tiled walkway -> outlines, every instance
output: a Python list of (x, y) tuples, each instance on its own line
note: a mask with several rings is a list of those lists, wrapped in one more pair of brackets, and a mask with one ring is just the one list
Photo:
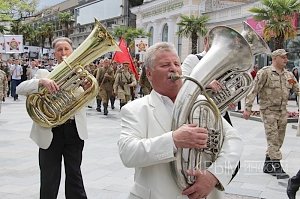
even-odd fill
[[(25, 98), (21, 97), (19, 101), (14, 102), (10, 97), (3, 105), (0, 117), (0, 198), (7, 199), (29, 199), (38, 198), (39, 188), (38, 148), (29, 138), (29, 133), (32, 121), (26, 113), (25, 104)], [(120, 122), (118, 109), (109, 112), (108, 117), (104, 116), (93, 109), (88, 109), (88, 122), (89, 138), (85, 143), (82, 168), (85, 186), (89, 199), (125, 199), (129, 190), (133, 183), (133, 169), (129, 169), (124, 167), (121, 162), (118, 153), (117, 142), (120, 131)], [(247, 121), (241, 118), (232, 117), (233, 125), (239, 130), (244, 141), (244, 149), (241, 161), (241, 168), (239, 173), (236, 177), (226, 189), (227, 194), (226, 199), (251, 199), (256, 198), (279, 199), (287, 199), (285, 192), (287, 180), (279, 181), (273, 177), (262, 173), (262, 168), (266, 144), (263, 127), (262, 123), (254, 121)], [(291, 128), (292, 124), (288, 124), (286, 138), (282, 150), (284, 158), (282, 162), (286, 171), (291, 175), (295, 174), (300, 167), (300, 138), (296, 136), (296, 130)], [(62, 181), (59, 193), (59, 199), (64, 199), (64, 184)], [(291, 102), (289, 108), (291, 111), (297, 109), (295, 102)]]

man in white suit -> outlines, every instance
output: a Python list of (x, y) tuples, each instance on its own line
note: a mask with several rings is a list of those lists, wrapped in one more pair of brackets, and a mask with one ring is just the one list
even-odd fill
[[(57, 198), (61, 176), (61, 166), (62, 158), (63, 156), (66, 176), (65, 185), (65, 195), (67, 199), (83, 199), (87, 198), (84, 187), (81, 172), (82, 152), (84, 145), (84, 140), (88, 138), (86, 122), (86, 115), (85, 108), (77, 112), (73, 117), (63, 124), (53, 128), (45, 128), (34, 122), (33, 123), (30, 136), (36, 143), (39, 147), (39, 162), (41, 179), (40, 192), (40, 199), (53, 199)], [(27, 95), (38, 92), (39, 88), (44, 87), (51, 93), (55, 93), (59, 90), (59, 86), (54, 81), (47, 78), (49, 72), (45, 69), (39, 69), (33, 79), (22, 82), (17, 88), (17, 93), (23, 95)], [(63, 57), (67, 57), (73, 52), (71, 39), (65, 38), (64, 36), (53, 41), (54, 54), (59, 64), (62, 61)]]
[[(238, 163), (242, 149), (242, 142), (236, 130), (233, 128), (223, 119), (224, 136), (224, 142), (223, 147), (216, 161), (207, 170), (203, 171), (195, 170), (188, 172), (191, 176), (196, 176), (196, 182), (191, 186), (182, 191), (178, 187), (172, 175), (171, 171), (170, 162), (175, 160), (175, 155), (177, 148), (205, 148), (207, 141), (207, 130), (194, 124), (190, 124), (184, 125), (173, 131), (171, 129), (172, 111), (176, 97), (182, 85), (182, 80), (173, 81), (169, 76), (173, 73), (182, 73), (178, 55), (173, 45), (165, 42), (154, 44), (154, 45), (147, 49), (144, 65), (146, 69), (147, 76), (152, 85), (153, 89), (150, 94), (142, 98), (136, 100), (124, 106), (121, 111), (121, 124), (122, 128), (120, 137), (118, 143), (120, 156), (125, 166), (135, 168), (134, 185), (130, 192), (129, 199), (135, 199), (139, 198), (146, 199), (171, 199), (188, 198), (192, 199), (207, 198), (211, 199), (222, 198), (222, 194), (216, 187), (223, 190), (230, 180), (235, 167)], [(214, 168), (218, 168), (217, 172)]]

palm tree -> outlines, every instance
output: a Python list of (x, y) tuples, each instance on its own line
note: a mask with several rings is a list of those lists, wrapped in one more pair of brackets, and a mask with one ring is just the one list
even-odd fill
[(176, 24), (179, 26), (179, 31), (176, 33), (180, 36), (183, 36), (188, 38), (190, 37), (191, 38), (192, 46), (192, 53), (195, 54), (197, 53), (197, 43), (199, 36), (205, 36), (208, 31), (206, 25), (209, 20), (209, 17), (205, 15), (199, 16), (193, 16), (195, 15), (190, 16), (186, 16), (182, 15), (181, 18), (180, 22)]
[(146, 30), (139, 28), (135, 28), (122, 26), (114, 29), (112, 35), (116, 38), (120, 39), (121, 37), (125, 39), (127, 44), (130, 49), (134, 49), (134, 39), (137, 38), (142, 37), (146, 37), (150, 36), (150, 33), (146, 32), (144, 31)]
[(64, 25), (65, 32), (64, 36), (67, 37), (69, 36), (70, 30), (70, 26), (72, 25), (73, 21), (74, 21), (73, 16), (71, 12), (61, 12), (60, 14), (59, 12), (58, 19), (59, 17), (59, 22)]
[(254, 19), (258, 21), (266, 21), (265, 27), (263, 32), (263, 36), (266, 41), (274, 41), (274, 49), (284, 48), (284, 41), (290, 39), (294, 38), (297, 34), (296, 28), (292, 26), (292, 21), (294, 14), (300, 11), (300, 3), (296, 0), (261, 0), (261, 2), (264, 6), (262, 8), (252, 7), (249, 11), (255, 14)]

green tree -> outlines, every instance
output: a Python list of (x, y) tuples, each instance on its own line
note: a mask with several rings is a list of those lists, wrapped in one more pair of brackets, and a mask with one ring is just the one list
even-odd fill
[(207, 27), (206, 25), (209, 20), (209, 17), (205, 15), (199, 16), (190, 15), (192, 16), (186, 16), (182, 15), (181, 18), (181, 19), (177, 24), (179, 27), (179, 29), (177, 33), (179, 36), (183, 36), (189, 38), (191, 38), (192, 46), (192, 53), (195, 54), (197, 53), (197, 49), (198, 45), (197, 46), (198, 40), (198, 38), (201, 36), (205, 36), (208, 31)]
[(117, 27), (114, 29), (112, 34), (115, 38), (120, 39), (121, 37), (125, 39), (127, 44), (130, 49), (134, 49), (134, 39), (137, 38), (142, 37), (146, 37), (150, 36), (150, 33), (146, 32), (144, 29), (138, 28), (134, 28), (130, 27), (120, 26), (121, 27)]
[(70, 32), (71, 25), (73, 24), (74, 20), (74, 18), (71, 12), (63, 12), (59, 13), (58, 17), (60, 22), (63, 26), (65, 31), (64, 32), (64, 36), (67, 37), (69, 36)]
[(264, 6), (260, 8), (256, 7), (251, 8), (249, 11), (254, 13), (254, 19), (258, 21), (265, 21), (266, 23), (263, 33), (263, 36), (266, 41), (270, 41), (274, 43), (274, 49), (284, 48), (284, 41), (290, 39), (294, 38), (297, 34), (297, 30), (293, 27), (292, 22), (295, 13), (300, 12), (300, 3), (296, 0), (261, 0), (261, 2)]
[(19, 20), (26, 17), (31, 16), (36, 10), (38, 0), (0, 0), (0, 21), (8, 21)]

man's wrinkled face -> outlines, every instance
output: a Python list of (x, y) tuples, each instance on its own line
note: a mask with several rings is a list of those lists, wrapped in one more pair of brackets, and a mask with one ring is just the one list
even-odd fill
[(275, 56), (273, 59), (273, 63), (274, 62), (274, 60), (277, 65), (278, 66), (282, 68), (286, 67), (286, 66), (288, 62), (288, 56), (286, 55), (277, 55), (279, 56)]
[(182, 82), (181, 80), (173, 81), (170, 77), (172, 73), (176, 73), (179, 75), (183, 74), (182, 73), (180, 60), (177, 54), (171, 51), (163, 51), (161, 50), (157, 52), (156, 58), (153, 62), (153, 63), (152, 67), (147, 69), (147, 76), (152, 85), (153, 89), (162, 95), (167, 96), (173, 99), (176, 97), (179, 90), (181, 88)]
[(54, 55), (58, 62), (59, 63), (61, 63), (63, 59), (63, 57), (67, 57), (72, 54), (73, 50), (71, 45), (67, 42), (65, 41), (58, 41), (60, 42), (56, 43), (55, 47), (55, 51)]

